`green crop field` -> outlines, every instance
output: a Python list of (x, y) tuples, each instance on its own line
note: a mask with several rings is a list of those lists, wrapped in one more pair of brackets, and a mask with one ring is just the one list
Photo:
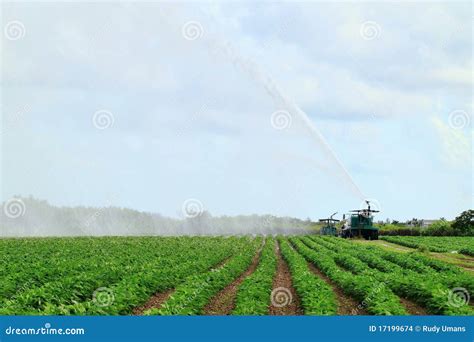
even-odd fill
[(459, 253), (471, 256), (474, 256), (474, 237), (429, 237), (407, 236), (386, 236), (381, 238), (389, 242), (412, 248), (425, 248), (430, 251), (443, 253), (450, 252)]
[[(0, 315), (7, 315), (222, 315), (301, 315), (408, 315), (423, 314), (446, 315), (474, 315), (474, 309), (468, 295), (474, 292), (474, 276), (467, 270), (416, 251), (408, 252), (391, 251), (370, 243), (362, 244), (340, 238), (311, 235), (286, 237), (121, 237), (85, 238), (25, 238), (0, 240)], [(437, 247), (445, 245), (446, 250), (472, 248), (472, 238), (400, 238), (400, 240)]]

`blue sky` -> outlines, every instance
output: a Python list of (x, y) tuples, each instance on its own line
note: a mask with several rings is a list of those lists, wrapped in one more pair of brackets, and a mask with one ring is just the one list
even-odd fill
[(2, 4), (2, 153), (1, 200), (17, 195), (32, 195), (58, 205), (115, 205), (180, 217), (183, 202), (190, 198), (199, 200), (214, 215), (265, 213), (314, 218), (358, 208), (364, 198), (374, 199), (382, 211), (379, 218), (452, 218), (472, 205), (472, 6), (470, 2), (337, 3), (315, 2), (210, 2), (66, 3), (26, 2)]

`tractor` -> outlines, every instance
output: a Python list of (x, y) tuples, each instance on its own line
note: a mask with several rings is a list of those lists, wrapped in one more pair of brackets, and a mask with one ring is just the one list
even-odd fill
[(378, 238), (379, 228), (373, 225), (373, 217), (372, 213), (376, 213), (380, 211), (376, 210), (372, 210), (370, 206), (370, 202), (366, 201), (368, 208), (366, 209), (352, 210), (350, 216), (349, 225), (344, 224), (341, 231), (340, 236), (344, 238), (364, 238), (367, 240), (377, 240)]
[(328, 218), (323, 219), (319, 219), (319, 222), (325, 223), (325, 224), (320, 230), (320, 234), (323, 235), (327, 235), (336, 236), (337, 234), (337, 230), (335, 224), (335, 222), (339, 222), (341, 220), (333, 219), (333, 218), (337, 213), (337, 212), (333, 214)]

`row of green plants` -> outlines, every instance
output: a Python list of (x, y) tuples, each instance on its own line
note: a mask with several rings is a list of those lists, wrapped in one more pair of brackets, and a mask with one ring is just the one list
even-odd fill
[(327, 253), (328, 249), (318, 245), (313, 241), (307, 237), (292, 237), (290, 241), (301, 255), (316, 266), (337, 285), (348, 295), (360, 301), (361, 308), (374, 315), (403, 315), (407, 314), (406, 310), (400, 303), (399, 299), (382, 280), (381, 281), (371, 274), (363, 274), (357, 275), (341, 267), (336, 263), (334, 253)]
[(356, 250), (360, 253), (367, 251), (371, 253), (376, 253), (380, 256), (394, 263), (406, 268), (421, 272), (438, 271), (457, 273), (464, 273), (460, 268), (442, 261), (430, 257), (422, 253), (415, 251), (404, 253), (393, 252), (385, 250), (376, 246), (367, 246), (359, 244), (356, 244), (348, 240), (335, 239), (330, 237), (320, 237), (319, 239), (311, 238), (316, 241), (331, 243), (331, 246), (336, 244), (339, 245), (344, 245), (352, 251)]
[(380, 239), (406, 247), (442, 253), (451, 252), (456, 252), (463, 253), (470, 255), (469, 253), (474, 251), (474, 237), (429, 237), (399, 236), (384, 236)]
[(464, 247), (466, 248), (461, 248), (459, 251), (459, 253), (464, 254), (470, 256), (474, 256), (474, 247)]
[[(111, 286), (109, 289), (114, 296), (114, 301), (112, 305), (100, 306), (91, 298), (85, 302), (64, 307), (60, 307), (63, 314), (109, 314), (118, 315), (129, 314), (136, 307), (141, 305), (149, 299), (149, 297), (155, 293), (161, 293), (174, 288), (185, 281), (188, 277), (212, 270), (230, 257), (236, 252), (237, 248), (244, 248), (249, 242), (248, 237), (239, 241), (227, 241), (221, 246), (212, 250), (199, 249), (194, 252), (191, 258), (188, 255), (180, 260), (168, 258), (157, 263), (149, 264), (140, 272), (124, 278), (119, 282)], [(234, 244), (230, 250), (224, 246), (229, 243)]]
[(407, 253), (403, 253), (387, 251), (374, 246), (361, 246), (348, 241), (332, 239), (333, 244), (336, 240), (339, 245), (345, 245), (349, 252), (363, 261), (367, 263), (372, 262), (371, 267), (377, 268), (384, 272), (392, 272), (397, 269), (408, 276), (420, 277), (423, 281), (425, 277), (434, 279), (441, 284), (449, 288), (463, 287), (471, 293), (474, 293), (474, 277), (469, 273), (456, 266), (448, 264), (442, 261), (431, 258), (420, 253), (413, 252)]
[(277, 259), (275, 253), (275, 239), (270, 237), (266, 239), (264, 247), (262, 251), (259, 263), (256, 269), (253, 273), (243, 280), (238, 289), (235, 302), (235, 307), (232, 313), (235, 315), (266, 315), (268, 314), (273, 283), (277, 268)]
[(111, 267), (127, 265), (129, 273), (136, 265), (141, 265), (143, 259), (153, 260), (159, 257), (166, 258), (173, 255), (174, 251), (204, 243), (214, 247), (220, 245), (220, 241), (215, 238), (204, 238), (200, 242), (187, 237), (173, 238), (115, 238), (37, 238), (15, 239), (0, 239), (0, 247), (2, 254), (0, 272), (0, 300), (5, 300), (24, 291), (43, 286), (48, 283), (79, 274), (92, 272), (104, 266)]
[(332, 287), (318, 277), (309, 269), (307, 261), (297, 252), (293, 248), (285, 238), (278, 239), (282, 255), (289, 267), (295, 289), (297, 294), (300, 299), (303, 310), (306, 315), (335, 315), (337, 312), (337, 301)]
[[(380, 281), (384, 282), (396, 294), (413, 301), (424, 307), (432, 314), (455, 315), (470, 315), (474, 313), (471, 307), (467, 304), (459, 307), (452, 305), (448, 300), (451, 289), (458, 286), (472, 286), (472, 276), (463, 277), (462, 273), (445, 273), (427, 269), (415, 271), (391, 262), (395, 260), (402, 261), (404, 255), (375, 249), (363, 249), (355, 244), (338, 239), (332, 239), (333, 246), (328, 246), (328, 241), (324, 239), (313, 238), (305, 241), (309, 247), (322, 250), (327, 254), (332, 256), (338, 265), (355, 273), (366, 276), (371, 276)], [(393, 259), (388, 262), (377, 253), (389, 253), (393, 256), (397, 255), (397, 259)]]
[(195, 315), (202, 314), (206, 305), (217, 293), (234, 280), (249, 267), (258, 250), (262, 244), (263, 239), (258, 237), (240, 248), (238, 252), (221, 267), (202, 273), (189, 276), (184, 282), (177, 286), (174, 292), (164, 304), (159, 308), (155, 308), (145, 311), (144, 315)]
[[(45, 250), (55, 257), (43, 262), (38, 273), (44, 275), (45, 279), (42, 283), (36, 283), (19, 285), (11, 284), (11, 278), (0, 279), (1, 289), (10, 289), (15, 286), (22, 286), (19, 292), (7, 296), (0, 304), (0, 314), (121, 314), (131, 312), (133, 306), (139, 305), (158, 289), (172, 288), (191, 274), (205, 271), (233, 254), (240, 248), (248, 244), (248, 238), (233, 238), (227, 239), (213, 238), (94, 238), (92, 239), (58, 239), (49, 244), (39, 239), (33, 254), (43, 254)], [(104, 290), (111, 300), (103, 306), (94, 296), (98, 288), (101, 296)], [(8, 248), (7, 253), (11, 262), (15, 259), (16, 250)], [(65, 265), (75, 269), (70, 273), (60, 274)], [(90, 254), (89, 250), (83, 245), (86, 241), (95, 255), (95, 260)], [(30, 268), (23, 266), (23, 270), (27, 275), (31, 272)], [(84, 251), (82, 259), (78, 249)], [(29, 254), (25, 253), (25, 259), (29, 258)]]
[[(5, 299), (29, 289), (42, 286), (43, 284), (76, 274), (90, 272), (104, 264), (127, 263), (132, 266), (138, 263), (140, 256), (126, 253), (127, 249), (133, 250), (133, 243), (138, 240), (129, 241), (118, 238), (101, 239), (97, 238), (45, 238), (39, 239), (28, 238), (24, 239), (0, 239), (0, 247), (2, 254), (0, 272), (0, 298)], [(178, 246), (182, 240), (178, 239), (169, 239), (169, 245)], [(154, 257), (156, 251), (144, 251)]]

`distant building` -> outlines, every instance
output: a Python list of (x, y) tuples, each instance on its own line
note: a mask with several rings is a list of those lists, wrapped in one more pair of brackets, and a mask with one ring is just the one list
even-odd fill
[(424, 228), (429, 226), (439, 220), (435, 219), (420, 219), (422, 220), (418, 220), (415, 222), (412, 220), (409, 221), (405, 224), (409, 227), (413, 227), (418, 226), (415, 224), (421, 222), (421, 226), (420, 224), (419, 226)]
[(425, 219), (423, 219), (422, 222), (422, 227), (427, 227), (436, 222), (437, 221), (439, 220)]

